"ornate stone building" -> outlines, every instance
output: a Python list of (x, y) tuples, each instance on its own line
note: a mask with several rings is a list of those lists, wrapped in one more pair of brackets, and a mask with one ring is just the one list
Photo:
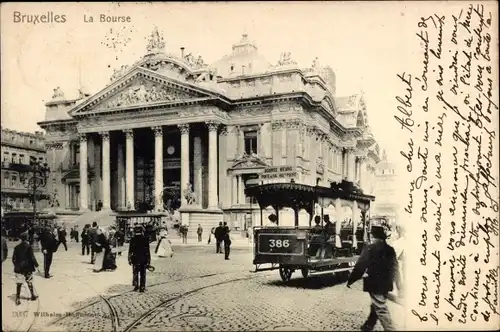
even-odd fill
[(291, 165), (297, 172), (295, 182), (326, 185), (344, 179), (360, 182), (363, 188), (368, 188), (369, 171), (378, 160), (378, 147), (368, 127), (367, 109), (362, 95), (337, 97), (335, 75), (331, 68), (321, 65), (316, 58), (309, 68), (300, 68), (287, 52), (274, 65), (260, 55), (256, 46), (244, 35), (239, 43), (233, 45), (231, 53), (211, 65), (204, 64), (202, 58), (186, 54), (183, 48), (173, 53), (166, 52), (162, 36), (155, 30), (150, 38), (146, 54), (135, 64), (116, 70), (108, 85), (92, 95), (82, 90), (77, 98), (66, 98), (59, 88), (55, 89), (52, 100), (46, 104), (46, 118), (39, 125), (47, 131), (48, 161), (56, 171), (54, 184), (59, 188), (64, 208), (82, 211), (95, 209), (98, 201), (102, 201), (103, 210), (144, 210), (161, 211), (180, 208), (182, 223), (194, 225), (200, 223), (210, 227), (216, 222), (226, 220), (234, 227), (243, 228), (251, 223), (258, 224), (251, 215), (259, 208), (244, 195), (244, 187), (260, 181), (259, 176), (268, 166)]
[[(2, 183), (1, 187), (2, 211), (30, 211), (33, 209), (32, 202), (32, 193), (25, 185), (25, 180), (30, 177), (30, 161), (34, 159), (42, 162), (46, 162), (45, 138), (42, 132), (29, 133), (25, 132), (19, 132), (1, 128), (1, 152), (2, 156), (1, 173)], [(46, 188), (40, 188), (37, 192), (37, 198), (42, 200), (36, 207), (43, 208), (47, 206)]]

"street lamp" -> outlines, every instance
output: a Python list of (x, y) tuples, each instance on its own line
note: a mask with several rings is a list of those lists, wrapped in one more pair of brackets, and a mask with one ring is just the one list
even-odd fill
[(30, 168), (28, 172), (21, 175), (22, 176), (21, 181), (23, 182), (25, 187), (29, 189), (30, 194), (32, 195), (33, 205), (33, 225), (35, 224), (36, 218), (36, 203), (37, 191), (41, 188), (45, 187), (50, 173), (50, 169), (47, 164), (37, 160), (32, 159), (30, 162)]

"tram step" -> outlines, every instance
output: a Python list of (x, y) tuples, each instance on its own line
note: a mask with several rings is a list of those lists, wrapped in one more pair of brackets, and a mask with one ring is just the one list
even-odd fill
[(347, 271), (350, 271), (354, 268), (352, 267), (348, 267), (346, 268), (342, 268), (333, 270), (321, 271), (312, 271), (310, 272), (310, 276), (322, 275), (329, 274), (334, 274)]

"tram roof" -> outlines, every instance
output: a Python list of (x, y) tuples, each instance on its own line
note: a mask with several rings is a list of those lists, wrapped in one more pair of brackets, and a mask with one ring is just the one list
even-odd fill
[(288, 206), (309, 207), (314, 202), (321, 198), (334, 199), (340, 198), (346, 200), (367, 203), (376, 200), (374, 196), (364, 194), (358, 189), (354, 187), (352, 183), (344, 181), (339, 184), (332, 184), (332, 187), (314, 186), (289, 182), (291, 183), (274, 183), (252, 186), (245, 189), (246, 195), (254, 197), (262, 208), (273, 205), (283, 206)]

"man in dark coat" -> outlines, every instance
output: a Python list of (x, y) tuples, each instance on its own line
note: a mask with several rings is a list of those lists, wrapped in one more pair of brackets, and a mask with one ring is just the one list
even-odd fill
[(222, 239), (224, 243), (224, 250), (225, 260), (229, 260), (230, 248), (231, 243), (230, 234), (230, 230), (228, 224), (227, 226), (227, 222), (224, 222), (222, 235)]
[(98, 227), (97, 222), (93, 221), (92, 226), (89, 230), (89, 238), (91, 250), (91, 264), (94, 264), (95, 260), (96, 251), (97, 247), (96, 242), (97, 244), (97, 229)]
[(219, 225), (220, 226), (216, 227), (214, 234), (216, 241), (216, 253), (221, 253), (222, 255), (222, 250), (221, 245), (223, 240), (224, 232), (223, 223), (219, 221)]
[(46, 279), (52, 277), (49, 272), (50, 272), (50, 267), (52, 263), (53, 253), (57, 251), (57, 246), (58, 242), (55, 237), (55, 236), (51, 230), (50, 227), (46, 227), (42, 233), (40, 237), (40, 241), (42, 252), (44, 255), (44, 275)]
[(387, 234), (382, 226), (372, 226), (371, 233), (374, 242), (364, 248), (362, 253), (349, 277), (346, 287), (349, 287), (356, 281), (362, 278), (365, 272), (369, 275), (364, 278), (363, 290), (369, 293), (372, 302), (369, 316), (361, 328), (364, 331), (372, 331), (377, 321), (380, 320), (385, 331), (393, 331), (394, 327), (392, 321), (387, 305), (388, 293), (393, 290), (393, 284), (396, 283), (398, 290), (402, 290), (397, 258), (394, 248), (386, 243)]
[(32, 281), (33, 279), (33, 273), (38, 267), (38, 263), (34, 255), (33, 249), (29, 243), (29, 234), (26, 232), (20, 235), (22, 242), (17, 245), (14, 249), (12, 259), (16, 281), (16, 305), (21, 305), (20, 296), (23, 282), (26, 282), (31, 293), (31, 300), (34, 301), (38, 298), (35, 294)]
[(65, 248), (65, 251), (67, 251), (67, 244), (66, 235), (67, 237), (66, 230), (62, 227), (61, 226), (58, 230), (58, 242), (57, 246), (58, 248), (60, 244), (63, 244)]
[[(118, 248), (124, 247), (123, 246), (125, 242), (125, 236), (124, 232), (120, 229), (118, 229), (115, 234), (116, 240), (117, 240), (117, 244)], [(121, 256), (121, 251), (120, 252), (119, 250), (118, 255)]]
[(130, 241), (128, 260), (129, 264), (133, 266), (133, 281), (134, 291), (144, 292), (146, 285), (146, 269), (149, 267), (151, 259), (150, 248), (150, 243), (148, 237), (144, 233), (144, 229), (140, 226), (136, 226), (134, 229), (134, 235)]
[(85, 251), (86, 251), (86, 255), (89, 255), (90, 249), (90, 236), (89, 232), (90, 226), (88, 223), (83, 229), (81, 235), (82, 251), (82, 255), (85, 255)]

